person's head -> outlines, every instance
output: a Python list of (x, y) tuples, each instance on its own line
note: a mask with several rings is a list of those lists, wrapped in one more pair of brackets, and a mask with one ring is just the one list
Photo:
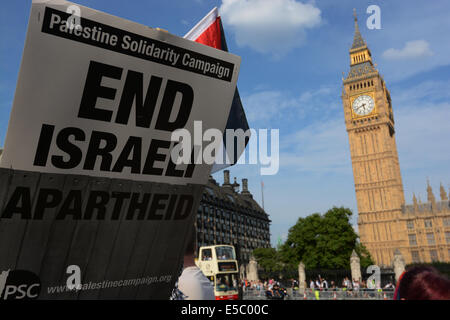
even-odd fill
[(400, 277), (398, 281), (394, 295), (394, 299), (399, 300), (450, 300), (450, 280), (438, 272), (435, 268), (428, 266), (415, 266), (405, 271)]

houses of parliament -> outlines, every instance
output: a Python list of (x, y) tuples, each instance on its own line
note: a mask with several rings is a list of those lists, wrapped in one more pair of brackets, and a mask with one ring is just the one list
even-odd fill
[(350, 70), (343, 80), (342, 97), (346, 127), (348, 134), (358, 212), (358, 226), (361, 243), (365, 245), (377, 265), (391, 266), (396, 249), (400, 251), (406, 263), (432, 262), (437, 261), (450, 262), (450, 201), (446, 191), (441, 183), (438, 200), (427, 182), (427, 202), (423, 203), (413, 195), (413, 204), (406, 204), (404, 194), (395, 136), (395, 126), (391, 96), (383, 77), (375, 67), (371, 53), (359, 30), (357, 18), (355, 13), (355, 32), (352, 46), (349, 51), (350, 57)]

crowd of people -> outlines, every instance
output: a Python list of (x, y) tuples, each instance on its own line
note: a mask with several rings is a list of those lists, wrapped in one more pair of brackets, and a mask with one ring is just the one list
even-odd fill
[[(309, 281), (309, 286), (305, 281), (304, 287), (312, 290), (327, 291), (334, 291), (338, 290), (349, 291), (357, 291), (361, 289), (373, 289), (395, 291), (395, 285), (391, 282), (389, 282), (382, 287), (378, 284), (373, 283), (373, 286), (368, 285), (367, 281), (350, 280), (350, 278), (346, 277), (337, 283), (333, 280), (329, 281), (325, 278), (319, 275), (318, 277)], [(273, 278), (264, 280), (252, 281), (245, 279), (239, 282), (243, 293), (250, 290), (258, 295), (261, 295), (265, 292), (272, 291), (274, 286), (284, 288), (290, 288), (295, 291), (299, 289), (299, 283), (297, 279), (289, 279), (282, 284)]]
[(271, 279), (263, 281), (260, 280), (256, 281), (250, 281), (244, 278), (241, 282), (241, 286), (244, 293), (246, 290), (250, 290), (263, 291), (272, 290), (273, 286), (275, 285), (279, 285), (281, 284), (273, 279)]
[(311, 289), (328, 290), (328, 289), (332, 290), (341, 289), (348, 290), (352, 290), (356, 291), (360, 289), (377, 289), (394, 290), (395, 286), (392, 282), (388, 282), (387, 284), (382, 287), (380, 283), (373, 282), (371, 286), (364, 280), (359, 281), (355, 279), (351, 280), (347, 277), (343, 278), (340, 284), (333, 281), (328, 282), (325, 278), (323, 278), (319, 275), (315, 280), (313, 279), (310, 280), (309, 287)]
[(241, 293), (246, 296), (256, 298), (265, 296), (271, 298), (281, 292), (281, 296), (290, 295), (294, 297), (299, 294), (304, 294), (309, 296), (304, 299), (310, 299), (312, 294), (313, 299), (326, 298), (333, 298), (333, 292), (339, 294), (340, 299), (344, 293), (346, 298), (361, 299), (368, 298), (376, 294), (381, 294), (381, 299), (386, 292), (391, 299), (395, 289), (394, 283), (390, 282), (386, 284), (381, 288), (379, 285), (375, 286), (367, 286), (367, 281), (350, 280), (347, 276), (338, 283), (332, 280), (329, 281), (323, 277), (318, 276), (316, 279), (311, 279), (308, 286), (306, 282), (304, 284), (305, 291), (300, 291), (298, 279), (290, 279), (280, 282), (272, 278), (267, 280), (251, 281), (244, 279), (240, 284)]
[[(385, 292), (389, 291), (394, 294), (388, 296), (390, 299), (399, 300), (450, 300), (450, 280), (444, 275), (438, 272), (435, 268), (428, 266), (418, 266), (409, 268), (403, 272), (396, 284), (389, 282), (383, 286), (374, 282), (370, 285), (365, 281), (352, 280), (347, 276), (338, 283), (333, 280), (329, 281), (323, 277), (319, 276), (314, 279), (310, 279), (308, 287), (305, 282), (304, 287), (314, 292), (318, 293), (322, 291), (346, 291), (353, 297), (364, 298), (372, 292), (383, 293), (386, 300)], [(270, 279), (265, 281), (252, 281), (244, 280), (241, 284), (243, 291), (247, 290), (251, 290), (262, 295), (264, 291), (273, 290), (274, 287), (279, 287), (280, 283), (274, 279)], [(289, 279), (284, 288), (289, 287), (294, 291), (299, 290), (299, 282), (295, 279)]]
[(250, 292), (255, 296), (261, 297), (263, 296), (267, 296), (283, 298), (286, 293), (286, 288), (278, 281), (272, 278), (273, 279), (269, 279), (262, 281), (261, 280), (255, 281), (251, 281), (247, 279), (243, 279), (240, 283), (240, 290), (243, 295), (247, 294)]

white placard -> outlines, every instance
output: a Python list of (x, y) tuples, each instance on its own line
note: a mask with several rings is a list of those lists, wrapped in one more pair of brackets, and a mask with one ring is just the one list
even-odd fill
[(174, 165), (170, 158), (170, 151), (174, 144), (170, 140), (171, 132), (177, 128), (185, 128), (193, 134), (194, 121), (202, 121), (203, 131), (212, 128), (224, 130), (235, 90), (241, 58), (232, 54), (205, 46), (152, 28), (65, 1), (37, 1), (33, 0), (23, 56), (0, 167), (43, 172), (75, 174), (178, 184), (194, 183), (205, 184), (212, 166), (207, 164)]

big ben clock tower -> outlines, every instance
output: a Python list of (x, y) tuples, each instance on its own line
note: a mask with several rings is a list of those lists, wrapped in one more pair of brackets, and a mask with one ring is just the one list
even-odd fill
[(405, 247), (405, 236), (400, 225), (401, 208), (404, 203), (404, 196), (395, 136), (395, 127), (390, 94), (382, 77), (375, 68), (372, 59), (371, 53), (360, 33), (355, 12), (355, 31), (353, 43), (350, 52), (350, 70), (347, 76), (343, 81), (343, 91), (342, 96), (346, 127), (348, 133), (358, 212), (358, 227), (361, 241), (367, 248), (378, 265), (389, 265), (392, 261), (395, 249)]

